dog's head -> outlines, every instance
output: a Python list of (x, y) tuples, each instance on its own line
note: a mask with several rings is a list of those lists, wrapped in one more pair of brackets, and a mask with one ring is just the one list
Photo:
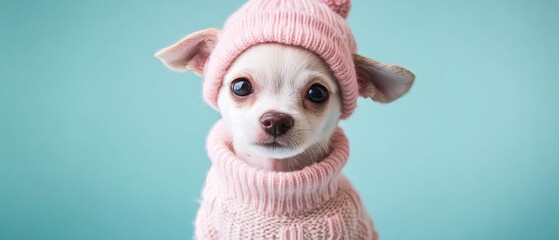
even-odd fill
[[(327, 147), (328, 141), (338, 122), (342, 113), (342, 101), (339, 84), (322, 58), (310, 51), (298, 47), (276, 44), (261, 44), (250, 48), (235, 60), (224, 76), (218, 95), (218, 106), (233, 135), (235, 143), (253, 151), (259, 155), (274, 158), (287, 158), (301, 153), (312, 146)], [(406, 69), (393, 65), (381, 63), (353, 53), (353, 58), (360, 95), (378, 102), (387, 103), (398, 98), (408, 91), (414, 79), (414, 75)], [(221, 32), (215, 29), (208, 29), (194, 34), (155, 54), (171, 69), (182, 71), (189, 70), (203, 76), (205, 65)]]
[(170, 68), (179, 71), (192, 71), (205, 77), (204, 96), (207, 102), (220, 111), (232, 133), (235, 146), (268, 158), (280, 159), (294, 156), (303, 152), (327, 149), (329, 138), (340, 119), (347, 118), (355, 108), (358, 95), (383, 103), (391, 102), (407, 92), (415, 76), (407, 70), (397, 66), (381, 63), (356, 54), (356, 43), (345, 19), (349, 11), (349, 1), (317, 0), (270, 1), (249, 1), (229, 18), (223, 30), (211, 29), (199, 31), (160, 51), (156, 55)]

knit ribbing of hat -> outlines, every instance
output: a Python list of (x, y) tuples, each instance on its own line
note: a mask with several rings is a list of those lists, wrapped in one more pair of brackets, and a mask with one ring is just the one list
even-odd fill
[(340, 127), (336, 130), (331, 139), (332, 152), (322, 161), (298, 171), (286, 172), (277, 172), (258, 169), (250, 166), (236, 157), (231, 147), (231, 137), (222, 121), (219, 121), (209, 135), (207, 143), (208, 154), (216, 170), (217, 180), (227, 195), (247, 206), (260, 212), (272, 214), (290, 214), (306, 212), (319, 206), (336, 195), (340, 184), (340, 173), (348, 158), (349, 152), (348, 141)]

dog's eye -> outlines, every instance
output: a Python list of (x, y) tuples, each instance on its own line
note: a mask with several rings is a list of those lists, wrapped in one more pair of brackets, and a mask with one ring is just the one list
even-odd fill
[(236, 96), (242, 97), (250, 95), (253, 91), (251, 84), (246, 78), (239, 78), (235, 80), (234, 80), (231, 85), (231, 92)]
[(316, 103), (320, 103), (325, 101), (328, 97), (328, 91), (323, 85), (317, 84), (313, 84), (309, 89), (307, 93), (307, 98), (311, 101)]

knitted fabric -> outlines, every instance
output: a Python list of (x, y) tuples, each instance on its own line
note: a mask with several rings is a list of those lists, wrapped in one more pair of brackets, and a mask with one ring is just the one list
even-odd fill
[(358, 95), (358, 86), (356, 73), (352, 55), (357, 49), (354, 38), (345, 18), (349, 12), (350, 6), (350, 0), (249, 0), (226, 21), (221, 35), (205, 67), (204, 72), (205, 79), (203, 92), (205, 100), (217, 110), (217, 99), (224, 75), (237, 57), (252, 46), (263, 43), (279, 43), (303, 48), (311, 51), (322, 57), (338, 81), (342, 94), (342, 119), (350, 116), (356, 107)]
[(207, 142), (208, 153), (212, 163), (202, 195), (201, 206), (196, 217), (196, 239), (290, 239), (294, 240), (309, 239), (379, 239), (357, 193), (341, 171), (347, 160), (349, 151), (348, 142), (342, 130), (338, 128), (333, 135), (330, 155), (320, 162), (294, 172), (275, 172), (253, 168), (237, 158), (231, 148), (231, 136), (221, 120), (213, 127)]

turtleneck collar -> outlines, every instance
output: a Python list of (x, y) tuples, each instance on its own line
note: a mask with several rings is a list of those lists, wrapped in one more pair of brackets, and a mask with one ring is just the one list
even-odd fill
[(258, 169), (250, 166), (236, 156), (231, 148), (231, 136), (223, 121), (219, 120), (211, 131), (207, 141), (207, 150), (212, 163), (213, 176), (215, 181), (221, 186), (220, 190), (229, 196), (255, 210), (269, 214), (291, 214), (309, 211), (319, 206), (333, 197), (337, 193), (340, 183), (340, 176), (341, 170), (346, 163), (349, 155), (349, 146), (348, 141), (342, 129), (338, 127), (331, 137), (331, 153), (318, 163), (306, 167), (298, 171), (286, 172), (277, 172)]

